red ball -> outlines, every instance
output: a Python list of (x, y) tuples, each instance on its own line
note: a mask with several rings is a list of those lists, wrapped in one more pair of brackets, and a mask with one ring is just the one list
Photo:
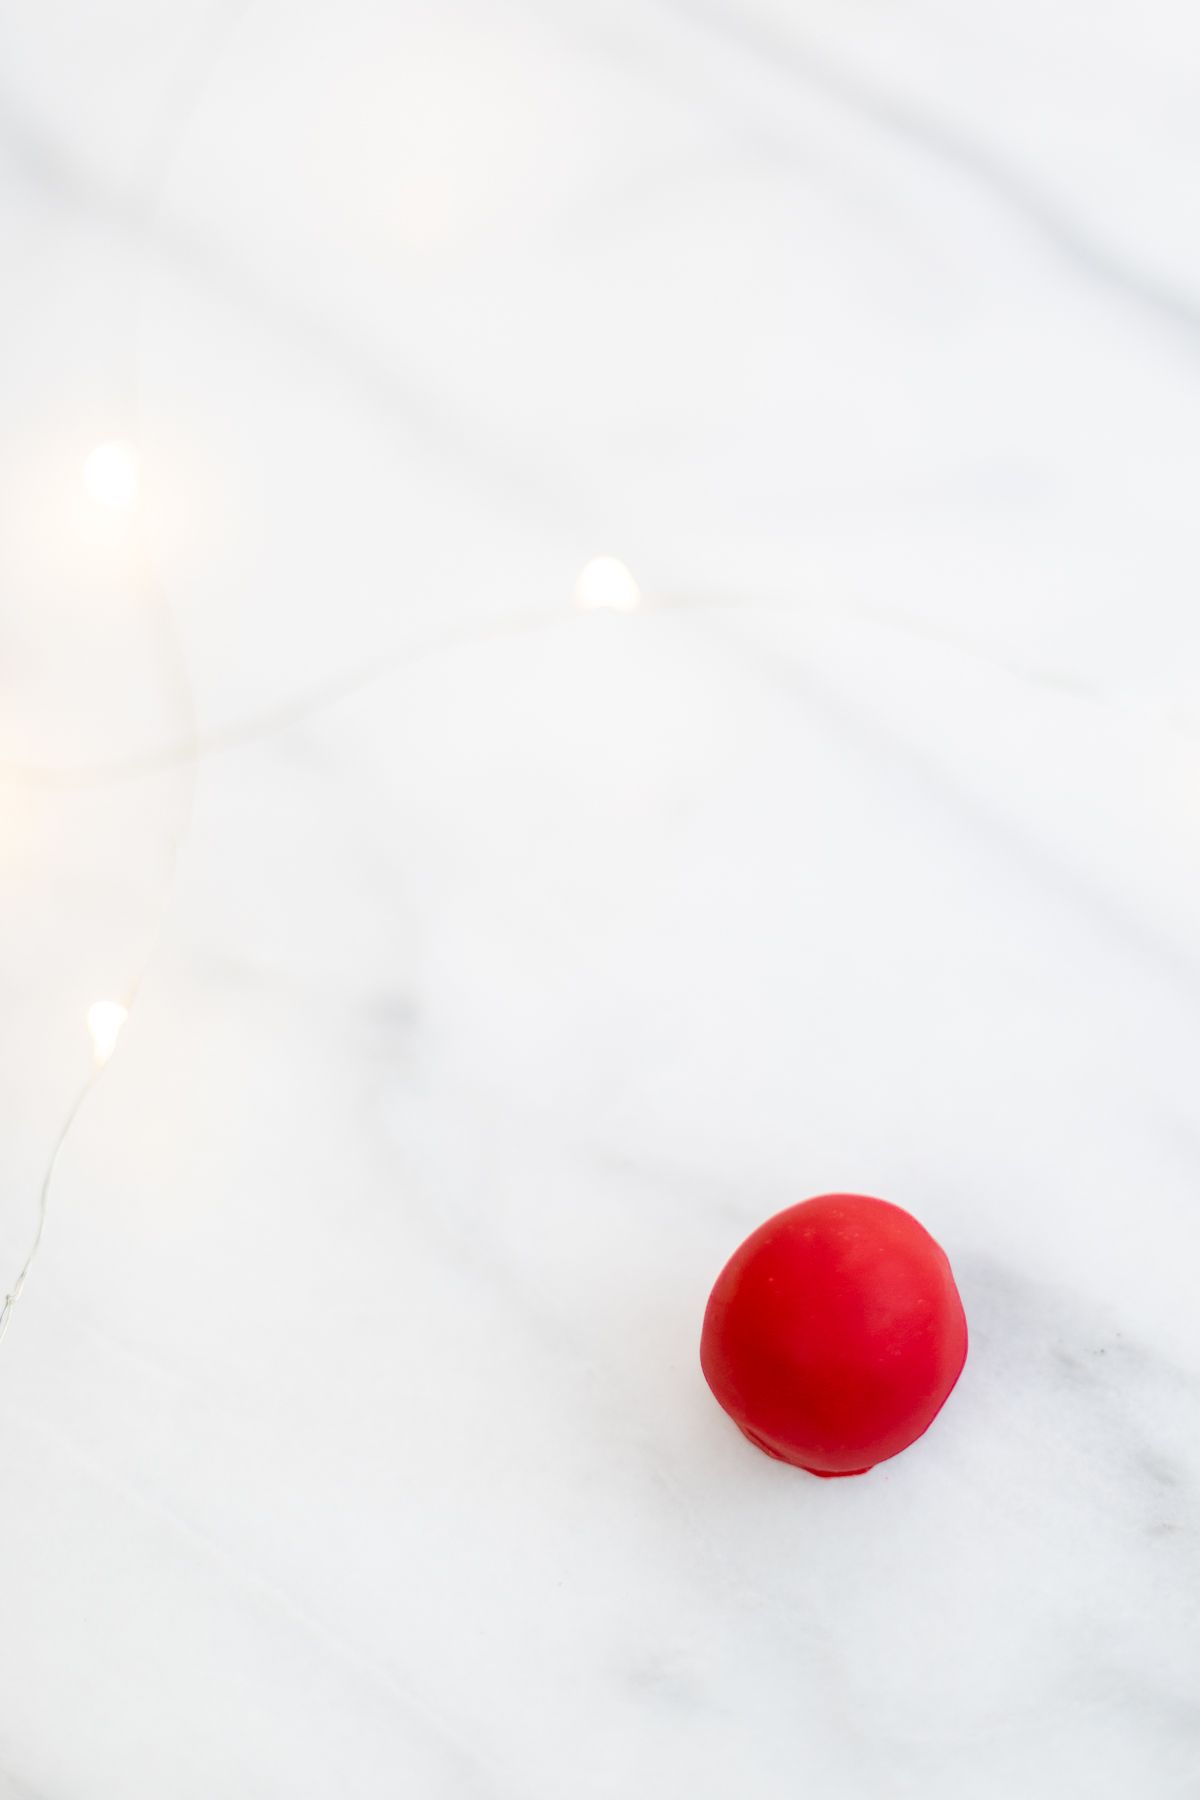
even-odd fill
[(968, 1352), (965, 1314), (945, 1252), (917, 1220), (896, 1205), (861, 1195), (829, 1194), (804, 1201), (773, 1216), (747, 1238), (720, 1274), (708, 1302), (701, 1340), (702, 1371), (720, 1404), (749, 1439), (767, 1454), (824, 1477), (860, 1474), (903, 1450), (927, 1430), (956, 1383)]

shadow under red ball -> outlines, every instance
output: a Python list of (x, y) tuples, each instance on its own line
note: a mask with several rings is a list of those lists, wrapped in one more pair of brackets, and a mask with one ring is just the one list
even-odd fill
[(967, 1353), (967, 1324), (949, 1262), (937, 1242), (911, 1214), (885, 1201), (860, 1195), (830, 1194), (802, 1202), (770, 1218), (746, 1239), (720, 1274), (708, 1302), (701, 1340), (702, 1371), (720, 1404), (749, 1439), (769, 1455), (824, 1477), (858, 1475), (906, 1448), (927, 1430), (959, 1378)]

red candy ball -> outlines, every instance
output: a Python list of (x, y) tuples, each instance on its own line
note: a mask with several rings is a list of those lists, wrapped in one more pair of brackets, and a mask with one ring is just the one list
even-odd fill
[(860, 1474), (906, 1448), (926, 1431), (948, 1397), (964, 1365), (968, 1345), (965, 1316), (948, 1260), (939, 1245), (911, 1214), (885, 1201), (860, 1195), (830, 1194), (804, 1201), (773, 1216), (746, 1239), (720, 1274), (708, 1302), (701, 1340), (702, 1371), (720, 1404), (750, 1440), (770, 1455), (824, 1477)]

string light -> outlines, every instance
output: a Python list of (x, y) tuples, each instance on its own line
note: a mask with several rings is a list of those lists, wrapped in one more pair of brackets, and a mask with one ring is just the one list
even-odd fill
[[(210, 751), (228, 748), (289, 724), (442, 646), (525, 632), (553, 624), (562, 614), (525, 611), (469, 628), (457, 628), (426, 644), (375, 661), (371, 666), (321, 686), (291, 703), (242, 723), (239, 727), (202, 736), (193, 726), (187, 739), (152, 756), (80, 773), (97, 777), (135, 775), (162, 767), (193, 764)], [(93, 1049), (93, 1068), (74, 1099), (55, 1141), (40, 1187), (36, 1231), (25, 1262), (0, 1307), (0, 1342), (4, 1338), (43, 1239), (51, 1190), (57, 1165), (73, 1125), (101, 1073), (112, 1056), (130, 1011), (126, 1005), (112, 999), (97, 999), (87, 1009), (86, 1022)], [(115, 510), (129, 510), (137, 501), (139, 477), (136, 453), (116, 440), (98, 445), (86, 459), (83, 472), (86, 490), (99, 503)], [(617, 558), (602, 555), (587, 562), (576, 580), (575, 601), (581, 609), (633, 612), (643, 601), (630, 569)], [(61, 771), (69, 783), (73, 772)]]
[(600, 556), (589, 561), (580, 572), (575, 585), (576, 604), (587, 611), (605, 609), (626, 612), (636, 611), (641, 598), (638, 586), (629, 568), (620, 560), (611, 556)]
[(98, 445), (87, 455), (83, 467), (83, 479), (87, 494), (101, 505), (113, 511), (128, 511), (135, 505), (139, 494), (140, 474), (138, 457), (133, 447), (119, 440), (109, 440)]

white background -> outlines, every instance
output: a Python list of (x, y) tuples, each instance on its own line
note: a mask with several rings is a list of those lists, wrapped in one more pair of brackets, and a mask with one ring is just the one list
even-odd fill
[[(0, 1109), (0, 1282), (21, 1266), (53, 1137), (88, 1067), (87, 1005), (138, 996), (119, 1049), (66, 1145), (41, 1256), (0, 1355), (0, 1795), (5, 1800), (623, 1799), (632, 1794), (775, 1800), (1181, 1800), (1200, 1791), (1200, 1230), (1200, 604), (1196, 498), (1200, 464), (1199, 28), (1185, 1), (581, 0), (434, 4), (9, 0), (0, 17)], [(695, 1355), (707, 1287), (742, 1235), (779, 1206), (832, 1187), (879, 1193), (915, 1211), (952, 1257), (973, 1335), (965, 1377), (926, 1440), (861, 1481), (821, 1483), (755, 1454), (710, 1400)], [(80, 479), (86, 453), (114, 436), (138, 446), (141, 504), (106, 513)], [(645, 598), (634, 614), (580, 611), (575, 576), (598, 552), (624, 557)]]

